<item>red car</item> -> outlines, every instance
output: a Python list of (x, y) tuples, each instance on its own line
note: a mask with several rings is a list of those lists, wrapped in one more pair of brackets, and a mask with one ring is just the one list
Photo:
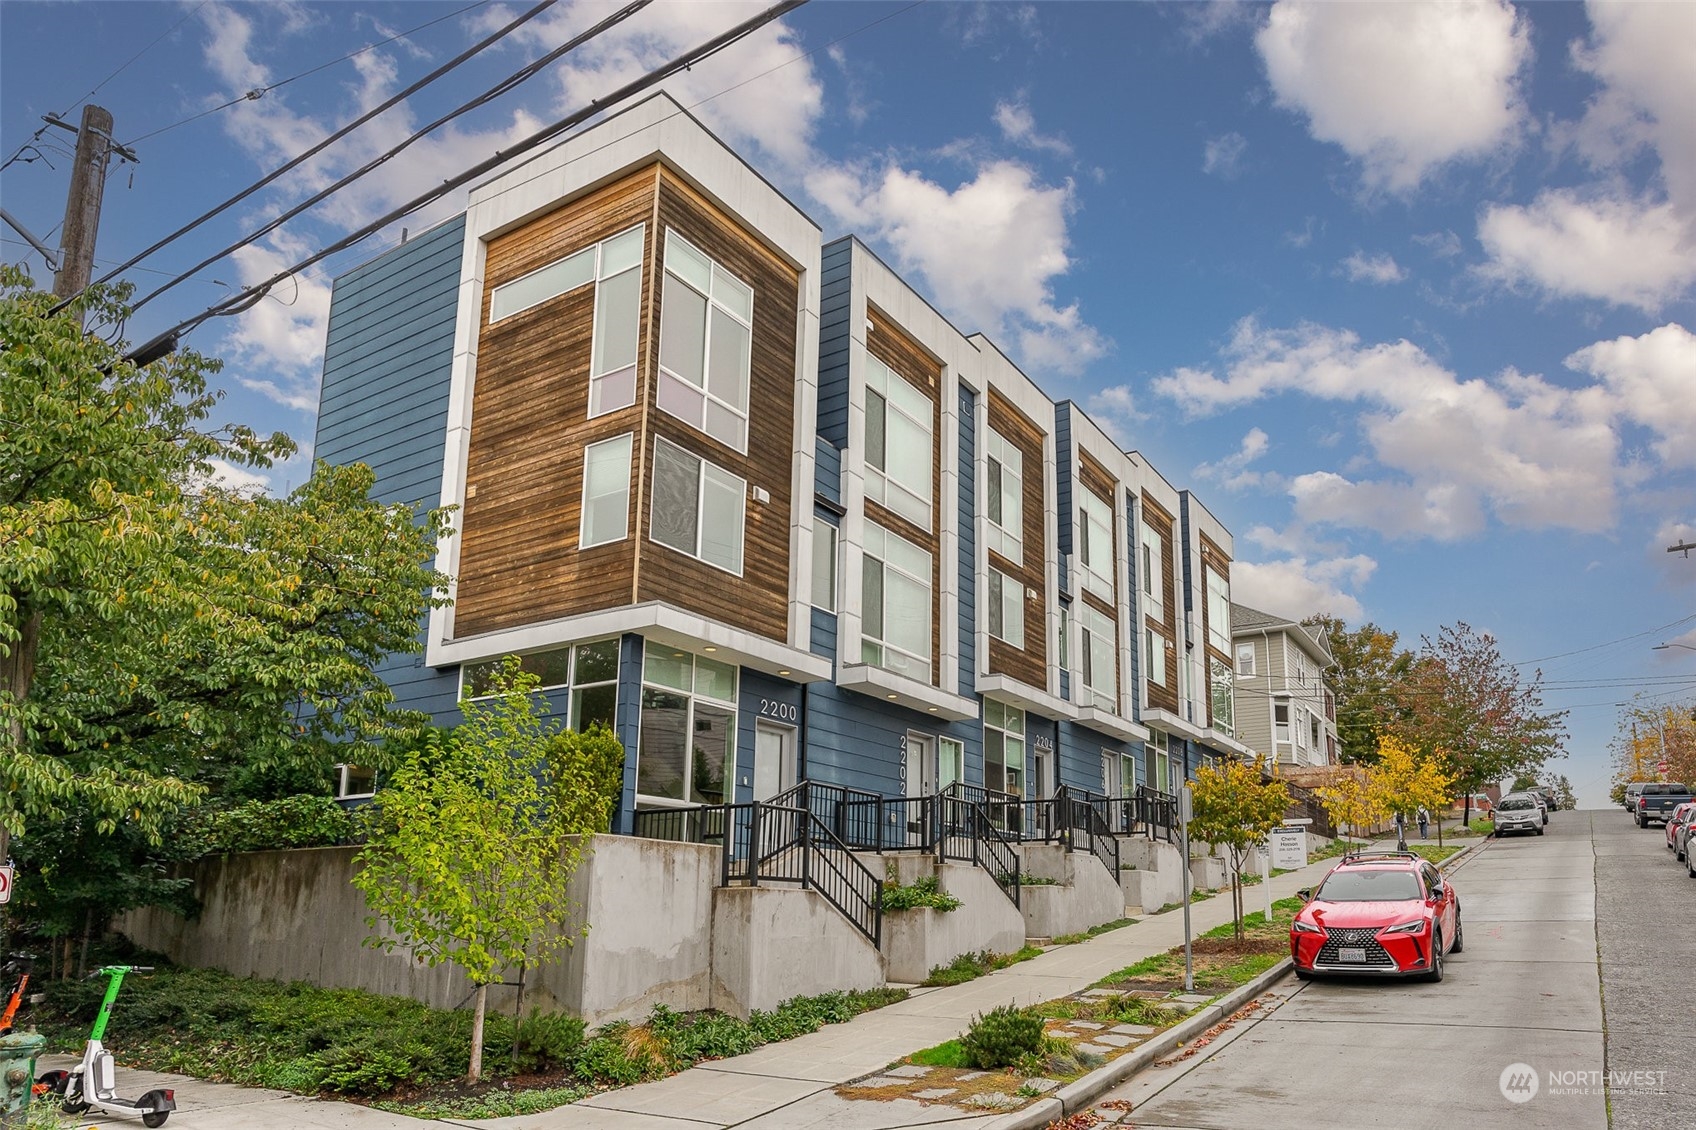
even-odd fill
[(1442, 981), (1445, 955), (1462, 952), (1463, 940), (1459, 897), (1435, 866), (1411, 852), (1365, 852), (1346, 855), (1315, 890), (1299, 892), (1306, 904), (1291, 923), (1290, 946), (1297, 976), (1305, 980), (1319, 974), (1418, 976), (1431, 981)]
[(1665, 825), (1665, 836), (1668, 849), (1677, 851), (1678, 834), (1683, 826), (1696, 818), (1696, 802), (1683, 802), (1676, 807), (1668, 818)]

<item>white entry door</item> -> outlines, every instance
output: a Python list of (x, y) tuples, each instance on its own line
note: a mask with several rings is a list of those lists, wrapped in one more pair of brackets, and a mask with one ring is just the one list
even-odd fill
[(762, 723), (757, 723), (754, 766), (754, 796), (756, 801), (765, 801), (796, 784), (796, 731), (791, 728)]
[(905, 794), (909, 797), (929, 796), (937, 791), (938, 769), (934, 739), (927, 735), (910, 732), (905, 736)]

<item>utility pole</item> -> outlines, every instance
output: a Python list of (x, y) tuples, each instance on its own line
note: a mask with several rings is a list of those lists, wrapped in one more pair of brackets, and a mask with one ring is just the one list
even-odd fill
[(61, 299), (70, 297), (86, 287), (91, 277), (107, 168), (112, 148), (113, 116), (106, 109), (89, 103), (83, 109), (61, 233), (60, 265), (55, 277), (54, 294)]

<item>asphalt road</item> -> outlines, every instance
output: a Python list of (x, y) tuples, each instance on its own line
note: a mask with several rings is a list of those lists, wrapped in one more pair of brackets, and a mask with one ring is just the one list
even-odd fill
[(1696, 1127), (1696, 1030), (1691, 1021), (1691, 991), (1696, 988), (1696, 885), (1666, 847), (1663, 828), (1638, 829), (1622, 808), (1571, 814), (1588, 820), (1596, 851), (1597, 931), (1607, 1027), (1608, 1068), (1618, 1079), (1631, 1072), (1664, 1072), (1664, 1078), (1642, 1079), (1612, 1088), (1611, 1099), (1614, 1130), (1663, 1130)]
[[(1131, 1125), (1195, 1130), (1357, 1130), (1364, 1127), (1451, 1126), (1605, 1130), (1609, 1124), (1601, 1073), (1621, 1052), (1606, 1056), (1597, 951), (1597, 847), (1591, 842), (1592, 813), (1556, 813), (1544, 836), (1493, 842), (1453, 872), (1464, 928), (1464, 951), (1449, 961), (1442, 984), (1352, 980), (1280, 983), (1281, 1004), (1263, 1018), (1241, 1021), (1196, 1060), (1140, 1076), (1109, 1097), (1132, 1101)], [(1657, 859), (1651, 878), (1659, 891), (1672, 883), (1670, 862)], [(1659, 1117), (1631, 1126), (1696, 1126), (1696, 1119)], [(1668, 1058), (1642, 1049), (1643, 1066), (1661, 1067)], [(1653, 976), (1635, 971), (1628, 975), (1650, 993)], [(1664, 1005), (1673, 991), (1664, 979), (1654, 999)], [(1648, 874), (1650, 869), (1621, 859), (1620, 870)], [(1605, 830), (1612, 816), (1596, 812), (1596, 827)]]

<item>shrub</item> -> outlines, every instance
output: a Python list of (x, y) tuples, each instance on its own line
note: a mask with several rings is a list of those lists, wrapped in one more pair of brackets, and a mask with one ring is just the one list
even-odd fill
[(961, 1040), (962, 1049), (974, 1067), (984, 1070), (991, 1070), (1015, 1065), (1027, 1056), (1039, 1055), (1044, 1049), (1044, 1026), (1042, 1018), (1033, 1010), (1018, 1008), (1010, 1004), (1001, 1006), (974, 1019)]
[(583, 1080), (618, 1086), (628, 1085), (664, 1075), (668, 1069), (664, 1046), (649, 1030), (636, 1028), (621, 1020), (602, 1027), (594, 1037), (581, 1045), (573, 1065), (574, 1073)]
[(962, 905), (958, 898), (939, 890), (937, 877), (928, 875), (909, 885), (903, 885), (886, 880), (882, 888), (882, 907), (885, 912), (922, 908), (929, 908), (945, 912), (956, 910)]
[(648, 1027), (665, 1046), (672, 1061), (679, 1067), (685, 1067), (705, 1059), (718, 1059), (746, 1053), (759, 1046), (760, 1040), (749, 1024), (734, 1017), (714, 1012), (703, 1012), (685, 1016), (676, 1013), (664, 1006), (656, 1006), (648, 1021)]
[(385, 1093), (415, 1076), (428, 1060), (430, 1049), (423, 1044), (409, 1041), (401, 1044), (359, 1043), (334, 1047), (319, 1055), (322, 1070), (320, 1086), (344, 1094), (371, 1096)]
[(252, 801), (229, 808), (207, 810), (193, 817), (196, 825), (191, 831), (203, 840), (205, 855), (333, 845), (348, 842), (355, 826), (348, 813), (332, 797), (317, 795), (296, 795), (268, 801)]
[(580, 1018), (561, 1013), (546, 1013), (534, 1010), (516, 1024), (511, 1041), (510, 1062), (514, 1071), (528, 1073), (569, 1065), (584, 1042), (585, 1024)]

